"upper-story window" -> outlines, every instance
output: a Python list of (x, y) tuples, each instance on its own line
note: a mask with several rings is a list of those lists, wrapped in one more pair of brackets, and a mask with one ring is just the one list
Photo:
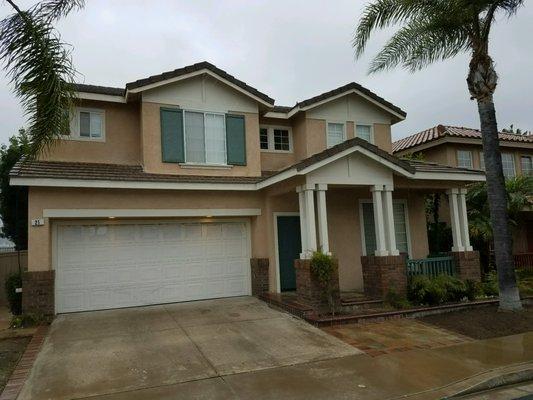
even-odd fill
[(367, 125), (357, 124), (356, 127), (356, 137), (358, 137), (367, 141), (371, 143), (373, 142), (372, 133), (372, 127), (371, 125)]
[(458, 150), (457, 153), (457, 163), (458, 167), (465, 168), (473, 168), (472, 155), (472, 151)]
[(341, 143), (345, 140), (345, 123), (341, 123), (327, 122), (327, 148), (331, 147)]
[(480, 169), (484, 171), (485, 169), (484, 155), (483, 152), (479, 152), (479, 165)]
[(516, 175), (515, 166), (514, 155), (511, 153), (502, 153), (501, 155), (502, 159), (503, 173), (505, 178), (511, 178), (515, 176)]
[(73, 139), (82, 140), (88, 140), (103, 141), (105, 138), (105, 114), (104, 110), (83, 108), (75, 108), (73, 117), (71, 121), (70, 137)]
[(533, 176), (533, 157), (531, 156), (521, 156), (521, 166), (522, 174), (526, 176)]
[(260, 149), (264, 151), (285, 152), (292, 152), (292, 133), (290, 127), (261, 126), (260, 129)]
[(184, 116), (185, 158), (186, 162), (191, 163), (222, 164), (226, 164), (226, 147), (225, 118), (224, 114), (185, 111)]

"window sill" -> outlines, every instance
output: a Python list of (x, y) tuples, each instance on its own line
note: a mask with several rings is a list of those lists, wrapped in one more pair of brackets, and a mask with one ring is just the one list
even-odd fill
[(182, 168), (187, 169), (210, 169), (221, 170), (225, 170), (233, 168), (233, 165), (219, 164), (205, 164), (185, 163), (181, 163), (178, 165)]
[(71, 141), (91, 142), (98, 143), (105, 143), (105, 137), (95, 138), (84, 137), (69, 135), (62, 135), (59, 138), (60, 140)]
[(287, 154), (291, 154), (294, 152), (291, 150), (279, 150), (265, 149), (261, 149), (260, 152), (265, 153), (278, 153)]

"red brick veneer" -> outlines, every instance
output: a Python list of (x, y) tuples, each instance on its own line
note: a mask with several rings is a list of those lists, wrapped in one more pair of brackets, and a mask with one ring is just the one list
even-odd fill
[(406, 254), (402, 254), (397, 256), (361, 256), (363, 274), (364, 294), (370, 298), (383, 298), (389, 290), (394, 290), (397, 294), (406, 295), (407, 287)]

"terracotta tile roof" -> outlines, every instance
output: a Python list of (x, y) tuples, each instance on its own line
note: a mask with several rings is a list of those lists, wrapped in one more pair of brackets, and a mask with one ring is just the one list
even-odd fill
[[(423, 131), (399, 140), (393, 143), (393, 153), (405, 150), (445, 137), (453, 137), (477, 139), (481, 139), (481, 131), (476, 129), (461, 127), (439, 125)], [(529, 143), (533, 143), (533, 135), (521, 135), (499, 132), (499, 139), (503, 141)]]
[(298, 106), (305, 107), (337, 95), (341, 94), (350, 90), (356, 90), (364, 94), (369, 97), (388, 108), (394, 111), (404, 117), (407, 115), (405, 111), (384, 99), (368, 89), (355, 82), (352, 82), (345, 85), (330, 91), (321, 94), (305, 100), (298, 102), (293, 108)]
[(132, 82), (126, 84), (126, 90), (133, 89), (170, 79), (194, 72), (204, 69), (209, 70), (246, 91), (267, 102), (273, 105), (274, 103), (274, 99), (247, 84), (208, 62), (204, 61), (199, 63), (194, 64), (170, 71), (155, 75)]
[(61, 162), (45, 161), (33, 161), (29, 162), (19, 161), (13, 168), (10, 173), (10, 177), (33, 178), (70, 179), (97, 180), (128, 181), (182, 183), (255, 183), (263, 179), (263, 177), (200, 176), (194, 175), (180, 175), (145, 173), (141, 165), (124, 165), (92, 163)]
[(125, 90), (121, 88), (92, 85), (82, 84), (75, 84), (75, 87), (78, 92), (82, 92), (89, 93), (109, 95), (118, 96), (124, 96)]

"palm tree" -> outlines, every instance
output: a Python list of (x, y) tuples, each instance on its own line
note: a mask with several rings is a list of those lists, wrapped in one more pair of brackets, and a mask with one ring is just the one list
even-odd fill
[(518, 310), (522, 308), (515, 277), (512, 254), (511, 236), (508, 222), (507, 201), (498, 136), (498, 131), (493, 97), (498, 79), (492, 59), (489, 54), (489, 39), (492, 25), (498, 12), (510, 17), (524, 4), (524, 0), (374, 0), (371, 4), (367, 5), (356, 29), (353, 44), (358, 58), (362, 55), (372, 32), (395, 25), (401, 26), (372, 61), (368, 72), (372, 73), (392, 68), (399, 65), (412, 72), (419, 70), (436, 61), (448, 59), (465, 52), (471, 54), (467, 82), (471, 98), (476, 100), (480, 119), (487, 180), (487, 189), (491, 223), (493, 229), (495, 257), (498, 274), (500, 293), (499, 305), (501, 310)]
[(52, 24), (73, 10), (84, 6), (84, 0), (49, 0), (38, 3), (29, 10), (23, 10), (12, 0), (5, 0), (13, 9), (14, 13), (0, 21), (0, 58), (11, 81), (15, 93), (20, 99), (28, 120), (28, 132), (31, 144), (28, 156), (34, 156), (47, 149), (63, 133), (68, 131), (69, 113), (75, 97), (74, 82), (75, 71), (71, 61), (70, 53)]

